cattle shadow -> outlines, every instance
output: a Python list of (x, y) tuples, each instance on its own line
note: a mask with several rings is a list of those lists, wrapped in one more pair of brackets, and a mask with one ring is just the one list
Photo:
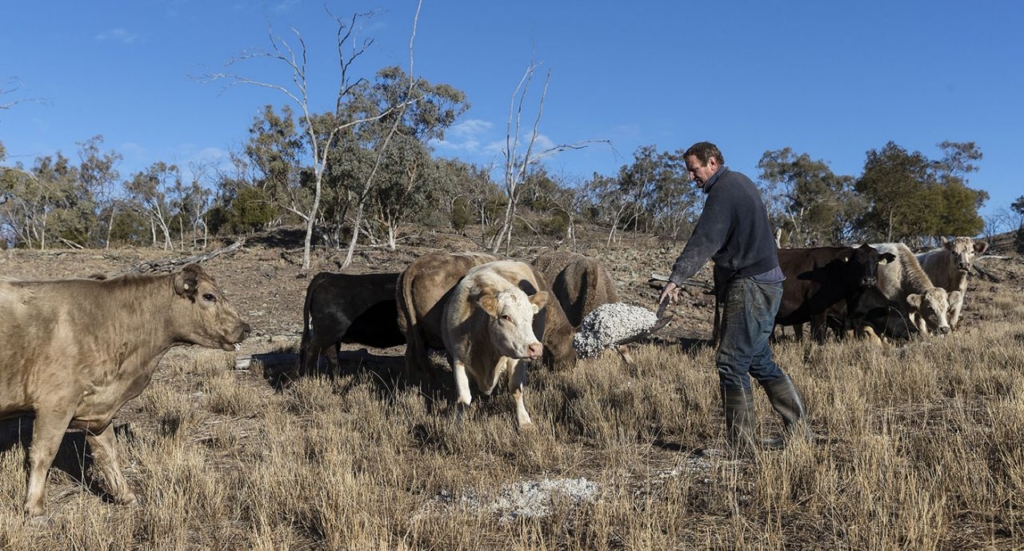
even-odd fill
[[(440, 366), (446, 361), (434, 354), (431, 369), (426, 373), (406, 370), (403, 346), (393, 349), (372, 352), (365, 348), (354, 350), (343, 350), (335, 356), (334, 350), (321, 355), (314, 369), (307, 374), (299, 372), (299, 354), (277, 352), (265, 354), (252, 354), (252, 361), (261, 365), (263, 377), (276, 392), (284, 391), (305, 377), (324, 377), (340, 384), (340, 392), (345, 392), (365, 379), (372, 382), (377, 397), (383, 400), (390, 400), (399, 392), (414, 389), (428, 397), (454, 397), (455, 386), (449, 369)], [(427, 400), (428, 410), (432, 408), (435, 400)]]
[[(82, 488), (99, 497), (106, 502), (113, 502), (112, 498), (105, 490), (100, 481), (89, 474), (94, 461), (84, 431), (71, 429), (65, 432), (51, 468), (63, 472)], [(26, 483), (29, 471), (29, 450), (33, 434), (34, 415), (30, 415), (0, 420), (0, 453), (6, 453), (20, 446), (25, 452), (23, 471)], [(127, 425), (113, 427), (119, 441), (132, 437)]]

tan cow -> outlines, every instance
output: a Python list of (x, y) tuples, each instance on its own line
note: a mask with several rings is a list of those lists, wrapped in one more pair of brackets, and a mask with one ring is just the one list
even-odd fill
[(517, 425), (521, 429), (533, 425), (524, 405), (523, 393), (526, 382), (527, 360), (538, 359), (542, 356), (543, 346), (534, 333), (533, 324), (535, 316), (548, 301), (548, 293), (540, 290), (531, 267), (521, 262), (500, 260), (474, 267), (460, 280), (445, 303), (442, 336), (454, 376), (457, 389), (457, 406), (460, 410), (472, 404), (469, 383), (470, 376), (479, 390), (489, 396), (503, 373), (507, 373), (509, 387), (515, 400)]
[(564, 311), (569, 322), (577, 330), (585, 316), (603, 304), (619, 302), (617, 290), (613, 279), (603, 265), (594, 258), (567, 251), (550, 251), (542, 254), (533, 261), (533, 266), (542, 273), (550, 285), (552, 292)]
[(893, 253), (895, 260), (884, 265), (879, 265), (877, 273), (877, 286), (886, 299), (905, 305), (910, 318), (921, 334), (927, 334), (929, 329), (940, 334), (947, 334), (950, 330), (948, 319), (950, 304), (960, 301), (959, 290), (948, 294), (945, 289), (935, 286), (921, 267), (915, 256), (904, 243), (882, 243), (870, 245), (882, 253)]
[(149, 382), (160, 359), (175, 344), (191, 344), (233, 351), (251, 330), (230, 305), (213, 279), (197, 265), (189, 265), (179, 272), (167, 275), (131, 275), (104, 279), (76, 279), (37, 281), (0, 280), (0, 409), (0, 419), (35, 413), (35, 419), (29, 453), (29, 472), (24, 512), (32, 518), (45, 515), (44, 490), (47, 473), (67, 429), (83, 429), (110, 496), (118, 503), (132, 503), (137, 499), (122, 475), (117, 458), (112, 419), (126, 401), (139, 395)]
[[(399, 276), (396, 292), (398, 307), (398, 324), (407, 341), (405, 357), (407, 369), (430, 375), (430, 365), (427, 354), (428, 349), (443, 349), (442, 332), (444, 304), (456, 284), (472, 267), (497, 260), (498, 257), (484, 253), (465, 252), (461, 253), (428, 253), (414, 260)], [(572, 345), (573, 329), (557, 301), (550, 301), (542, 310), (543, 316), (535, 317), (534, 328), (544, 345), (544, 363), (550, 367), (559, 368), (573, 367), (578, 359)], [(542, 274), (534, 269), (534, 277), (541, 290), (550, 290), (547, 282)]]
[[(916, 255), (917, 260), (934, 285), (942, 288), (950, 293), (950, 327), (955, 330), (958, 326), (968, 283), (968, 274), (972, 268), (975, 255), (982, 255), (988, 248), (988, 243), (983, 241), (976, 241), (972, 238), (960, 236), (943, 242), (943, 247)], [(959, 291), (959, 297), (954, 302), (953, 297), (953, 291)]]

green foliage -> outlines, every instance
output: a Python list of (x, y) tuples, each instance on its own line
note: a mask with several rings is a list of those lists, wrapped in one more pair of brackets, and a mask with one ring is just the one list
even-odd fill
[(863, 174), (855, 187), (868, 201), (869, 209), (862, 219), (863, 226), (873, 238), (891, 241), (938, 235), (976, 235), (985, 225), (977, 211), (988, 198), (987, 192), (967, 188), (967, 174), (978, 170), (971, 162), (981, 158), (981, 151), (972, 143), (944, 142), (938, 145), (945, 151), (943, 158), (936, 161), (929, 160), (919, 152), (909, 152), (890, 141), (881, 151), (869, 150)]
[(452, 228), (458, 231), (463, 231), (465, 227), (474, 222), (474, 213), (471, 209), (468, 200), (459, 196), (453, 203), (450, 216), (450, 221)]
[(256, 187), (245, 187), (239, 190), (238, 194), (231, 203), (230, 214), (228, 221), (229, 225), (233, 232), (250, 232), (262, 230), (268, 223), (274, 219), (276, 212), (270, 200), (269, 194), (266, 190)]
[(538, 232), (549, 237), (560, 238), (565, 238), (567, 234), (570, 222), (568, 214), (565, 211), (559, 210), (549, 216), (542, 218), (538, 223)]
[(807, 153), (797, 155), (789, 147), (775, 151), (766, 151), (758, 164), (764, 200), (774, 226), (783, 229), (782, 241), (791, 246), (837, 243), (851, 240), (859, 205), (852, 188), (853, 177), (835, 175), (824, 161), (811, 159)]

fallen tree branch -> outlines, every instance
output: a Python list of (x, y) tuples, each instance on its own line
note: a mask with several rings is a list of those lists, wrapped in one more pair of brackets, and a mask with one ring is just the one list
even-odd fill
[(185, 258), (167, 258), (144, 262), (116, 275), (121, 275), (131, 273), (169, 272), (178, 267), (193, 263), (200, 263), (221, 255), (235, 252), (243, 246), (245, 241), (244, 238), (235, 242), (228, 246), (208, 252)]

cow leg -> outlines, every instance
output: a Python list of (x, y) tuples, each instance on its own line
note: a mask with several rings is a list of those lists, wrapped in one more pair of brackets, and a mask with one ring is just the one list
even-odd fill
[(909, 315), (912, 324), (917, 328), (919, 333), (923, 336), (929, 335), (929, 333), (926, 321), (923, 315), (916, 311), (912, 311)]
[(48, 472), (58, 451), (60, 444), (73, 416), (73, 408), (62, 412), (59, 408), (43, 405), (36, 409), (36, 416), (33, 426), (33, 436), (29, 451), (29, 475), (24, 510), (28, 517), (40, 517), (45, 515), (45, 486)]
[(950, 329), (953, 330), (957, 329), (959, 322), (963, 301), (963, 294), (961, 293), (959, 297), (951, 302), (949, 306), (949, 321)]
[(534, 427), (532, 421), (525, 407), (524, 398), (524, 391), (527, 380), (527, 367), (530, 362), (522, 360), (509, 359), (508, 375), (509, 377), (509, 387), (512, 391), (516, 406), (516, 413), (517, 425), (520, 430)]
[(460, 415), (463, 410), (471, 405), (471, 397), (468, 379), (466, 372), (464, 363), (454, 358), (451, 363), (455, 381), (457, 397), (456, 404), (459, 409)]
[(107, 491), (117, 504), (134, 504), (137, 500), (135, 494), (131, 491), (121, 471), (116, 451), (116, 442), (113, 425), (108, 423), (108, 426), (98, 433), (87, 432), (87, 438), (96, 467), (100, 470), (106, 486)]

